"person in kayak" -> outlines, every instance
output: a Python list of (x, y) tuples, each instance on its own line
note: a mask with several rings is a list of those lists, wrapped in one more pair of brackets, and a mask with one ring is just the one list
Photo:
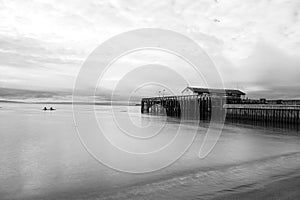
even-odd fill
[(42, 109), (45, 111), (48, 109), (45, 107)]

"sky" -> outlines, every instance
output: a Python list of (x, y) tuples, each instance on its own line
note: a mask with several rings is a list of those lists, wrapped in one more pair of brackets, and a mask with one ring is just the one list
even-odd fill
[[(214, 62), (221, 75), (226, 88), (236, 88), (245, 91), (250, 98), (278, 98), (283, 99), (300, 98), (300, 0), (250, 0), (246, 1), (234, 0), (164, 0), (160, 1), (152, 0), (63, 0), (24, 0), (20, 1), (10, 0), (0, 0), (0, 99), (35, 98), (70, 98), (79, 70), (91, 52), (102, 43), (114, 36), (130, 30), (142, 28), (162, 28), (178, 32), (190, 38), (199, 44)], [(160, 64), (168, 66), (189, 81), (197, 79), (193, 74), (191, 67), (174, 56), (161, 52), (144, 51), (125, 56), (116, 62), (104, 76), (99, 87), (99, 99), (107, 99), (112, 89), (120, 99), (128, 93), (128, 88), (132, 88), (142, 79), (150, 76), (149, 74), (137, 69), (135, 76), (129, 76), (131, 81), (123, 82), (123, 87), (115, 88), (123, 77), (139, 66)], [(171, 92), (178, 94), (188, 83), (167, 70), (155, 71), (151, 76), (156, 77), (159, 73)], [(143, 87), (144, 94), (154, 96), (158, 94), (159, 87)], [(203, 80), (199, 80), (199, 86), (205, 86)]]

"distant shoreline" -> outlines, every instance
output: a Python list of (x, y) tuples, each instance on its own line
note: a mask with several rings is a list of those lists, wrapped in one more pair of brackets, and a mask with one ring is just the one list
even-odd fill
[(28, 102), (24, 101), (6, 100), (0, 100), (0, 103), (11, 103), (28, 104), (53, 104), (70, 105), (74, 104), (81, 105), (115, 105), (122, 106), (120, 105), (127, 106), (140, 106), (140, 104), (138, 103), (131, 103), (131, 104), (120, 102), (97, 102), (93, 103), (85, 102), (69, 102), (71, 101), (65, 102), (60, 102), (56, 101), (50, 102), (52, 101), (38, 102)]

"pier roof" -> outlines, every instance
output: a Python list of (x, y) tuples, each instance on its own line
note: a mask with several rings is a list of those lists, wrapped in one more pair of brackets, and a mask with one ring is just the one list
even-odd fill
[(245, 93), (239, 90), (235, 89), (219, 89), (209, 88), (193, 87), (187, 87), (186, 89), (188, 88), (189, 89), (196, 93), (201, 94), (206, 93), (210, 93), (223, 94), (224, 92), (225, 91), (227, 95), (245, 95)]

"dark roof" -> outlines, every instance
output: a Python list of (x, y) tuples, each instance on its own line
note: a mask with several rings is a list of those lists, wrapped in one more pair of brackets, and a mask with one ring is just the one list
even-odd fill
[(193, 92), (200, 93), (214, 93), (221, 94), (225, 92), (227, 93), (225, 94), (230, 94), (245, 95), (245, 93), (239, 90), (233, 89), (220, 89), (206, 88), (190, 87), (186, 87), (192, 90)]

